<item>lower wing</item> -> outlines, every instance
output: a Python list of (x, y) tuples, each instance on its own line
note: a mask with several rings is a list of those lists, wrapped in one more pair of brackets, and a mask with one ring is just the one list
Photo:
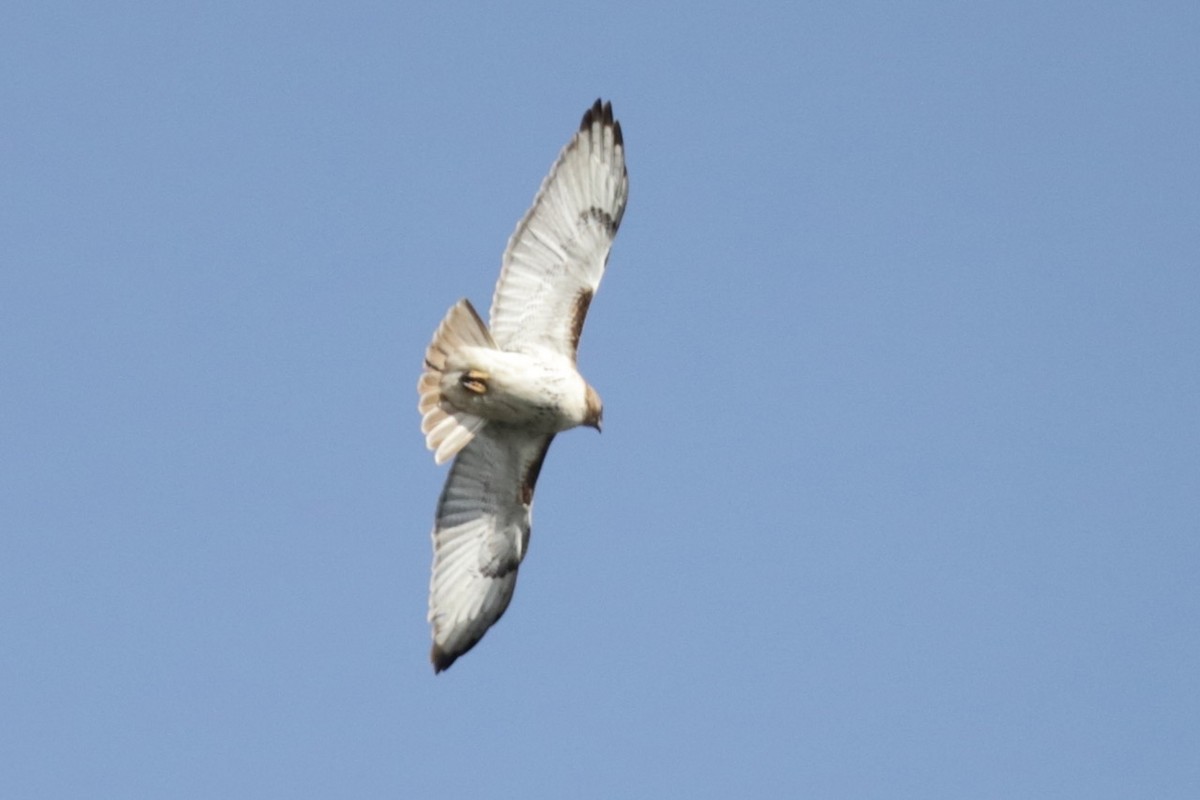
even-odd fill
[(537, 477), (553, 435), (534, 435), (517, 428), (491, 424), (483, 428), (456, 457), (439, 500), (433, 536), (434, 559), (430, 590), (428, 618), (434, 635), (431, 657), (436, 673), (445, 670), (461, 655), (471, 649), (507, 609), (515, 588), (517, 570), (525, 554), (530, 534), (530, 510)]

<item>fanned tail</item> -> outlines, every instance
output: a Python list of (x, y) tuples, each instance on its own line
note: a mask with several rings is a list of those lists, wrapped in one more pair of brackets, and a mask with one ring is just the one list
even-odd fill
[(474, 347), (494, 349), (495, 345), (485, 324), (468, 300), (464, 299), (454, 305), (440, 324), (425, 354), (425, 368), (418, 382), (419, 410), (422, 415), (421, 431), (426, 435), (426, 446), (435, 453), (435, 462), (440, 465), (455, 455), (473, 439), (475, 433), (487, 422), (484, 418), (454, 407), (443, 394), (448, 361), (461, 349)]

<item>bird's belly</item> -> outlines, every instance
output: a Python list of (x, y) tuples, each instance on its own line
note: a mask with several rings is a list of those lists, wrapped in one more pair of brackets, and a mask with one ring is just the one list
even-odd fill
[(546, 433), (558, 432), (581, 424), (586, 415), (586, 384), (572, 365), (564, 360), (542, 359), (519, 353), (488, 350), (475, 352), (469, 366), (446, 376), (454, 385), (445, 387), (446, 394), (456, 406), (482, 417), (506, 424), (518, 425)]

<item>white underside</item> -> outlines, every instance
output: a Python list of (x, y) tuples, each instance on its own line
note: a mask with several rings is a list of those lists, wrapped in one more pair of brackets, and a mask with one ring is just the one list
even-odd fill
[[(587, 416), (586, 383), (570, 361), (554, 353), (525, 354), (482, 348), (463, 348), (449, 358), (441, 385), (443, 400), (457, 410), (465, 411), (485, 420), (524, 427), (532, 433), (556, 433), (582, 424)], [(462, 387), (461, 379), (471, 369), (482, 375), (487, 390), (479, 395)]]

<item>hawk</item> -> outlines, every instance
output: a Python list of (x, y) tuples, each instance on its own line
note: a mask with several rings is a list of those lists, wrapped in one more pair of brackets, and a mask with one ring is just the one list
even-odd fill
[(576, 353), (585, 316), (603, 274), (627, 201), (628, 183), (621, 126), (613, 117), (611, 104), (597, 100), (584, 114), (579, 129), (562, 151), (508, 242), (487, 325), (466, 298), (451, 307), (429, 345), (418, 386), (421, 429), (437, 464), (455, 458), (438, 502), (432, 537), (434, 552), (428, 614), (433, 640), (431, 659), (435, 672), (443, 671), (474, 646), (504, 612), (512, 599), (519, 567), (529, 544), (534, 487), (554, 435), (579, 425), (601, 429), (603, 407), (599, 396), (577, 371)]

